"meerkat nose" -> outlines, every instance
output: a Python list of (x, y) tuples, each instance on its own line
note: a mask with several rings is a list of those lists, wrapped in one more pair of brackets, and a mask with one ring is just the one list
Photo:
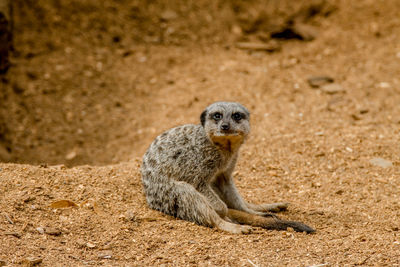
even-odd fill
[(226, 131), (230, 129), (230, 127), (229, 123), (223, 123), (221, 126), (221, 130), (222, 130)]

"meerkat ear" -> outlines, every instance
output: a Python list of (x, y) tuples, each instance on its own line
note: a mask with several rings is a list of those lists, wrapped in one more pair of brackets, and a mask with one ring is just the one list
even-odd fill
[(208, 110), (204, 110), (201, 114), (200, 118), (201, 124), (203, 127), (204, 127), (206, 119), (207, 111)]

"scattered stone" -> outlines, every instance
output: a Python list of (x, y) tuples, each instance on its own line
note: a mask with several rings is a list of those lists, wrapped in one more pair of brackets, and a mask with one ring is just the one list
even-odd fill
[(65, 157), (66, 160), (70, 160), (74, 159), (77, 155), (76, 151), (72, 151), (68, 153)]
[(316, 27), (299, 22), (294, 22), (296, 23), (287, 23), (286, 25), (271, 33), (271, 37), (274, 38), (287, 40), (292, 39), (296, 39), (304, 41), (310, 41), (314, 40), (317, 36), (318, 35), (318, 31)]
[(311, 41), (315, 39), (318, 35), (318, 31), (316, 27), (309, 25), (301, 23), (296, 23), (292, 26), (292, 30), (295, 34), (299, 36), (301, 40), (307, 41)]
[(284, 170), (285, 174), (290, 174), (291, 172), (291, 168), (290, 170), (289, 166), (285, 165), (282, 165), (282, 169)]
[(36, 229), (40, 234), (44, 234), (45, 232), (43, 227), (37, 227)]
[(126, 221), (130, 221), (133, 222), (138, 221), (138, 219), (136, 215), (133, 211), (129, 210), (125, 213), (125, 216), (124, 217)]
[(312, 76), (308, 78), (307, 81), (312, 88), (318, 88), (327, 84), (333, 83), (334, 81), (334, 79), (328, 76)]
[(86, 77), (90, 77), (89, 78), (93, 76), (93, 72), (89, 70), (85, 70), (83, 73)]
[(354, 150), (349, 147), (344, 148), (347, 150), (345, 151), (351, 152), (349, 153), (354, 152), (352, 151)]
[(233, 25), (231, 29), (231, 32), (234, 34), (239, 36), (243, 34), (243, 32), (242, 28), (238, 25)]
[(111, 259), (112, 257), (112, 251), (108, 250), (104, 250), (106, 251), (102, 251), (98, 253), (98, 258), (103, 259)]
[(158, 220), (157, 219), (156, 217), (145, 217), (144, 216), (143, 221), (149, 222), (153, 222)]
[(42, 263), (43, 259), (39, 258), (30, 257), (26, 258), (21, 261), (20, 260), (20, 264), (23, 264), (25, 266), (29, 266), (29, 267), (37, 265), (41, 263)]
[(308, 214), (313, 215), (323, 215), (326, 213), (324, 211), (320, 210), (313, 210)]
[(340, 189), (336, 191), (335, 194), (342, 195), (344, 192), (344, 190), (342, 189)]
[(258, 42), (238, 42), (237, 44), (236, 42), (236, 47), (240, 49), (252, 51), (259, 51), (272, 52), (279, 51), (280, 49), (279, 43), (275, 42), (264, 43)]
[(49, 227), (45, 227), (47, 228), (44, 228), (44, 232), (49, 235), (57, 236), (61, 235), (62, 232), (58, 229)]
[(380, 82), (378, 85), (379, 88), (390, 88), (391, 86), (389, 83), (385, 82)]
[(156, 84), (157, 82), (157, 78), (154, 77), (150, 79), (149, 83), (152, 84)]
[(80, 248), (85, 248), (87, 243), (82, 239), (77, 239), (76, 242), (77, 247)]
[(21, 238), (21, 234), (17, 232), (6, 232), (3, 234), (7, 235), (11, 235), (17, 238)]
[(137, 60), (139, 61), (137, 62), (143, 63), (147, 61), (147, 56), (143, 55), (139, 55)]
[(281, 66), (284, 68), (289, 68), (294, 66), (300, 62), (301, 61), (297, 58), (292, 57), (287, 59), (286, 59), (282, 61)]
[(360, 120), (363, 118), (357, 114), (352, 114), (351, 116), (354, 120), (358, 121), (356, 120)]
[(101, 207), (98, 203), (99, 202), (93, 201), (93, 208), (94, 212), (98, 215), (104, 215), (103, 209)]
[(329, 84), (327, 84), (321, 87), (321, 90), (326, 93), (329, 94), (334, 94), (341, 93), (345, 92), (345, 90), (341, 85), (333, 83)]
[(54, 165), (48, 167), (52, 169), (62, 170), (68, 168), (63, 164), (58, 164), (60, 165)]
[(60, 201), (56, 201), (52, 203), (51, 203), (50, 207), (54, 209), (64, 208), (73, 207), (77, 207), (79, 206), (75, 203), (69, 200), (58, 200)]
[(122, 53), (122, 57), (127, 57), (133, 54), (135, 52), (132, 50), (127, 50), (123, 52)]
[(172, 10), (165, 10), (165, 11), (161, 13), (160, 18), (163, 20), (167, 21), (172, 20), (177, 18), (178, 16), (176, 12)]
[(384, 168), (391, 167), (393, 166), (392, 162), (384, 159), (383, 158), (375, 157), (377, 158), (373, 158), (369, 161), (372, 165), (377, 166)]
[(311, 187), (315, 188), (319, 188), (323, 185), (322, 184), (317, 182), (315, 183), (311, 183)]
[(10, 224), (14, 224), (14, 223), (7, 213), (4, 213), (4, 216), (6, 219)]
[(23, 201), (25, 203), (31, 202), (32, 201), (36, 199), (34, 196), (28, 196), (24, 198)]
[(88, 242), (84, 245), (87, 245), (85, 246), (91, 249), (96, 248), (96, 245), (92, 243)]

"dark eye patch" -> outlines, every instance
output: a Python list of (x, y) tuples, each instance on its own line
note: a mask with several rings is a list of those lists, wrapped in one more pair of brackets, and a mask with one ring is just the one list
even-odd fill
[(240, 121), (240, 120), (245, 118), (245, 115), (239, 112), (234, 113), (232, 114), (232, 118), (236, 121)]
[(221, 113), (217, 112), (213, 114), (212, 117), (213, 119), (217, 121), (222, 119), (223, 115)]

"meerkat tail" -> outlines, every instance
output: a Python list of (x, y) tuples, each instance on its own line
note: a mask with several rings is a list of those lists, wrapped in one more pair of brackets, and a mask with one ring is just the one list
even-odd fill
[(312, 233), (316, 231), (314, 229), (304, 224), (299, 222), (282, 220), (276, 217), (264, 217), (247, 213), (239, 210), (229, 209), (228, 212), (228, 217), (232, 220), (240, 224), (244, 224), (253, 226), (257, 227), (261, 227), (270, 230), (285, 230), (289, 227), (293, 228), (296, 232), (303, 232)]

